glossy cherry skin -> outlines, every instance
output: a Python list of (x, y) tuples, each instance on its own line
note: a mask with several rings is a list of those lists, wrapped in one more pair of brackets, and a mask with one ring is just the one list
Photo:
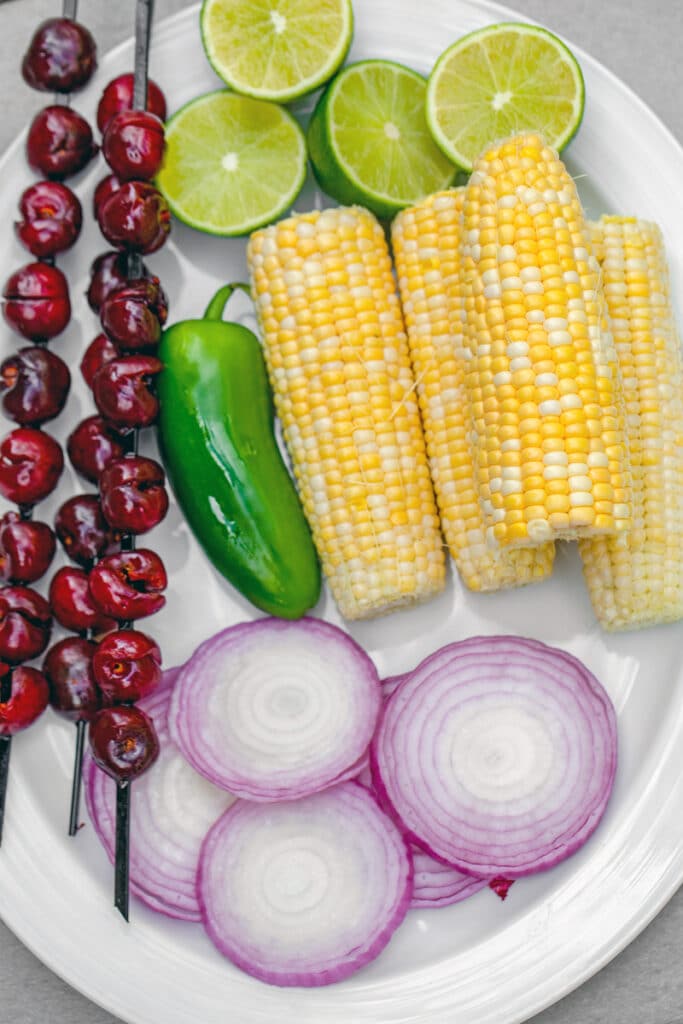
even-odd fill
[(0, 444), (0, 494), (9, 501), (21, 506), (28, 507), (48, 496), (56, 486), (63, 469), (64, 461), (62, 450), (57, 442), (45, 432), (29, 427), (20, 427), (7, 434)]
[(94, 38), (85, 26), (67, 17), (53, 17), (42, 22), (35, 31), (22, 62), (22, 75), (27, 84), (38, 91), (54, 92), (67, 94), (81, 89), (91, 78), (97, 66), (96, 46)]
[(31, 341), (45, 341), (53, 338), (62, 332), (69, 322), (71, 313), (68, 283), (63, 273), (56, 267), (40, 262), (35, 262), (24, 266), (9, 277), (3, 289), (3, 314), (10, 327)]
[(7, 511), (0, 520), (0, 578), (4, 583), (25, 584), (34, 582), (46, 573), (53, 559), (56, 547), (54, 534), (47, 523), (34, 520), (24, 520), (16, 511)]
[(108, 200), (121, 186), (122, 182), (115, 174), (111, 173), (99, 181), (93, 194), (93, 214), (96, 220), (99, 222), (101, 208)]
[(125, 449), (120, 436), (108, 426), (101, 416), (91, 416), (79, 423), (67, 440), (67, 452), (74, 469), (87, 480), (97, 484), (101, 473), (111, 460), (123, 456)]
[(0, 363), (0, 389), (4, 414), (19, 424), (37, 426), (54, 418), (62, 411), (69, 392), (71, 379), (69, 369), (60, 357), (43, 347), (35, 346), (21, 349)]
[[(91, 279), (87, 294), (87, 298), (90, 308), (98, 314), (102, 304), (110, 294), (130, 283), (127, 267), (127, 254), (119, 251), (109, 251), (97, 256), (90, 269)], [(143, 276), (148, 277), (149, 275), (147, 268), (143, 262), (142, 271)]]
[(154, 114), (148, 111), (137, 110), (121, 111), (110, 119), (103, 136), (102, 151), (105, 159), (118, 179), (125, 180), (136, 179), (149, 180), (153, 178), (161, 166), (164, 150), (164, 127), (162, 121)]
[(104, 333), (100, 333), (93, 340), (87, 348), (79, 364), (82, 376), (88, 387), (92, 388), (94, 377), (98, 370), (108, 362), (117, 357), (117, 350), (109, 339)]
[(23, 219), (15, 224), (15, 231), (22, 244), (38, 259), (44, 260), (69, 249), (76, 241), (82, 228), (82, 209), (80, 201), (73, 191), (58, 181), (41, 181), (28, 187), (20, 197), (19, 208)]
[(112, 528), (121, 532), (138, 535), (146, 532), (162, 521), (168, 511), (168, 495), (166, 491), (164, 469), (154, 460), (139, 456), (129, 456), (111, 462), (101, 475), (99, 483), (103, 513)]
[(89, 721), (101, 706), (101, 698), (96, 684), (92, 665), (93, 657), (97, 649), (96, 644), (81, 637), (68, 637), (59, 641), (49, 649), (44, 659), (42, 669), (49, 685), (49, 703), (55, 711), (75, 722), (81, 720)]
[(0, 701), (0, 736), (10, 737), (28, 727), (40, 716), (47, 706), (49, 698), (49, 687), (44, 675), (37, 669), (27, 666), (17, 666), (11, 670), (11, 691), (8, 701)]
[[(131, 110), (133, 106), (134, 74), (127, 73), (119, 76), (108, 83), (103, 91), (97, 110), (97, 126), (103, 134), (111, 118), (120, 111)], [(146, 109), (154, 114), (163, 122), (166, 118), (166, 103), (163, 93), (155, 82), (149, 78), (147, 89), (147, 98)]]
[(67, 566), (59, 569), (52, 579), (49, 590), (50, 605), (55, 618), (64, 628), (72, 632), (81, 633), (91, 630), (95, 633), (103, 633), (116, 629), (116, 622), (102, 613), (90, 595), (88, 574), (84, 569), (72, 566)]
[(114, 344), (123, 352), (144, 352), (153, 351), (159, 343), (162, 326), (166, 322), (168, 311), (168, 300), (157, 278), (144, 277), (131, 282), (127, 285), (113, 292), (103, 303), (100, 310), (100, 318), (103, 329)]
[(70, 107), (59, 105), (53, 105), (45, 108), (36, 115), (29, 128), (26, 146), (26, 153), (29, 164), (35, 172), (47, 178), (58, 180), (62, 180), (82, 170), (95, 155), (98, 147), (94, 144), (91, 128), (85, 119)]
[(143, 355), (132, 355), (115, 359), (104, 365), (96, 374), (93, 383), (93, 394), (98, 410), (107, 422), (117, 429), (122, 430), (147, 427), (154, 423), (158, 415), (159, 408), (158, 401), (151, 388), (152, 379), (164, 368), (162, 362), (155, 357)]
[(165, 598), (162, 592), (167, 587), (167, 576), (162, 561), (156, 553), (146, 548), (133, 551), (122, 551), (101, 560), (91, 571), (89, 578), (91, 594), (103, 613), (121, 622), (132, 621), (154, 614), (164, 606)]
[(0, 659), (11, 664), (27, 661), (41, 654), (45, 649), (49, 641), (52, 625), (52, 617), (49, 604), (43, 597), (31, 588), (17, 585), (3, 587), (0, 591)]
[(92, 719), (89, 726), (89, 740), (94, 761), (105, 773), (120, 783), (130, 782), (145, 772), (156, 760), (159, 754), (159, 741), (151, 718), (134, 705), (103, 708)]
[(119, 537), (109, 525), (104, 517), (99, 496), (95, 494), (80, 494), (66, 500), (59, 509), (55, 517), (55, 531), (68, 557), (86, 569), (90, 569), (96, 560), (118, 550)]
[(98, 222), (103, 235), (109, 243), (118, 248), (143, 253), (152, 253), (163, 245), (170, 231), (170, 212), (166, 200), (151, 183), (144, 181), (127, 181), (99, 206)]
[(100, 643), (93, 660), (93, 671), (105, 704), (120, 704), (134, 702), (151, 693), (158, 685), (162, 677), (160, 648), (150, 637), (136, 630), (124, 629), (109, 634)]

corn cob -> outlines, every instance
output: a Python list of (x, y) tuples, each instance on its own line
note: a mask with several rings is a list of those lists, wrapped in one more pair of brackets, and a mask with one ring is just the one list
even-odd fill
[(427, 461), (407, 343), (384, 232), (373, 216), (359, 207), (322, 210), (292, 217), (252, 235), (248, 247), (248, 263), (274, 398), (304, 508), (327, 580), (342, 615), (349, 619), (371, 617), (401, 605), (423, 600), (443, 589), (445, 578), (445, 559)]
[(629, 472), (616, 355), (604, 312), (597, 264), (590, 247), (590, 238), (573, 181), (555, 153), (534, 133), (514, 137), (488, 149), (476, 163), (464, 196), (461, 248), (466, 345), (470, 356), (465, 377), (474, 423), (473, 452), (489, 541), (502, 547), (615, 533), (630, 524)]
[(444, 536), (465, 586), (476, 591), (491, 591), (543, 579), (551, 573), (554, 556), (553, 543), (511, 550), (489, 548), (475, 484), (475, 473), (470, 446), (471, 421), (464, 384), (462, 291), (460, 281), (459, 238), (464, 188), (440, 192), (401, 212), (392, 223), (392, 241), (401, 299), (415, 375), (431, 473)]
[(618, 630), (677, 620), (683, 617), (683, 363), (671, 305), (667, 264), (661, 233), (655, 224), (628, 217), (608, 217), (591, 226), (593, 243), (602, 270), (604, 287), (624, 386), (632, 475), (633, 525), (629, 531), (614, 537), (581, 542), (580, 547), (588, 589), (597, 616), (604, 629)]

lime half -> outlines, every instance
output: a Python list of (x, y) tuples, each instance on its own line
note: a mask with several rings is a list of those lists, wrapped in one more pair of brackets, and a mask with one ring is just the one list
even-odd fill
[(426, 82), (419, 74), (401, 65), (382, 60), (370, 60), (349, 65), (337, 75), (320, 99), (312, 115), (308, 131), (309, 155), (317, 178), (324, 191), (342, 203), (363, 205), (381, 217), (389, 217), (428, 194), (446, 187), (454, 181), (455, 169), (433, 142), (424, 114)]
[(341, 65), (350, 47), (353, 31), (351, 0), (204, 0), (200, 16), (200, 28), (205, 52), (215, 71), (234, 90), (250, 96), (281, 102), (287, 102), (308, 93), (328, 80)]
[(290, 207), (302, 187), (306, 171), (306, 145), (302, 130), (286, 110), (275, 104), (238, 95), (227, 90), (220, 90), (197, 97), (178, 111), (166, 125), (164, 160), (156, 181), (175, 216), (192, 227), (212, 234), (231, 236), (245, 234), (278, 218)]
[(583, 76), (577, 60), (563, 42), (547, 30), (523, 23), (499, 23), (476, 31), (460, 39), (444, 52), (435, 65), (428, 82), (426, 108), (427, 120), (437, 145), (457, 166), (469, 171), (480, 152), (488, 145), (518, 132), (538, 131), (552, 148), (560, 151), (576, 133), (583, 117), (585, 93)]

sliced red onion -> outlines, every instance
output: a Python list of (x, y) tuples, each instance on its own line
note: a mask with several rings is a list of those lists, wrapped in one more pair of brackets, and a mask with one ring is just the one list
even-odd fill
[(616, 717), (606, 691), (582, 663), (565, 652), (533, 640), (505, 636), (475, 638), (443, 647), (408, 674), (386, 702), (370, 753), (375, 787), (402, 822), (410, 839), (428, 852), (467, 873), (483, 877), (517, 878), (552, 866), (578, 849), (590, 836), (603, 815), (613, 786), (617, 755)]
[(267, 805), (239, 801), (212, 827), (202, 849), (198, 877), (198, 888), (206, 931), (219, 950), (244, 971), (271, 984), (316, 986), (341, 980), (378, 956), (406, 914), (412, 886), (412, 862), (402, 836), (366, 789), (350, 781), (302, 799)]
[(463, 873), (456, 868), (442, 863), (416, 847), (412, 847), (411, 851), (413, 859), (414, 871), (413, 893), (410, 904), (411, 909), (431, 909), (454, 904), (462, 901), (488, 885), (487, 880)]
[(293, 622), (275, 618), (264, 618), (227, 628), (201, 645), (181, 670), (173, 696), (169, 720), (170, 734), (192, 766), (215, 784), (249, 800), (272, 802), (310, 794), (356, 774), (374, 731), (381, 701), (378, 674), (371, 659), (343, 630), (320, 620), (306, 618)]
[[(138, 705), (152, 717), (159, 738), (160, 755), (152, 770), (136, 780), (131, 803), (130, 891), (154, 909), (171, 917), (200, 922), (201, 916), (196, 894), (196, 873), (201, 845), (209, 828), (236, 799), (224, 790), (216, 788), (193, 770), (170, 739), (167, 726), (167, 718), (176, 670), (165, 671), (161, 687)], [(114, 862), (116, 784), (98, 767), (88, 753), (84, 765), (86, 801), (92, 822), (110, 860)]]

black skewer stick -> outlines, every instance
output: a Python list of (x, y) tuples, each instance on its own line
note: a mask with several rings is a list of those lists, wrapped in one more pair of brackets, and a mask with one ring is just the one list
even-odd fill
[[(118, 782), (117, 789), (115, 859), (115, 906), (127, 922), (129, 918), (129, 851), (131, 784)], [(153, 10), (153, 0), (137, 0), (135, 26), (135, 53), (133, 103), (135, 109), (147, 109), (148, 62)], [(137, 253), (129, 253), (127, 264), (127, 273), (130, 280), (142, 277), (142, 256)], [(133, 429), (126, 439), (127, 454), (137, 455), (138, 431)], [(122, 538), (121, 550), (135, 550), (135, 538), (132, 534)]]
[[(0, 845), (2, 840), (6, 794), (8, 781), (11, 750), (11, 736), (0, 737)], [(12, 686), (11, 677), (11, 669), (0, 679), (0, 700), (4, 703), (10, 699)]]
[(73, 837), (77, 834), (79, 827), (83, 756), (86, 729), (87, 723), (83, 718), (76, 722), (76, 737), (72, 783), (70, 810), (68, 835)]

